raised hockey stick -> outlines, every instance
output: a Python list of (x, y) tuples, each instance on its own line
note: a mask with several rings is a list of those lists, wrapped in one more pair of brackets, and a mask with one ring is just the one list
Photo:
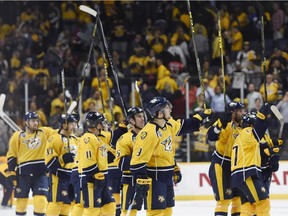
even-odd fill
[(138, 94), (140, 99), (140, 103), (141, 107), (144, 112), (144, 117), (145, 125), (147, 123), (147, 119), (146, 112), (144, 110), (143, 102), (141, 93), (140, 92), (139, 85), (138, 87), (138, 82), (136, 79), (135, 83), (135, 87), (136, 91)]
[(190, 21), (190, 30), (191, 32), (193, 45), (197, 68), (199, 80), (201, 89), (201, 93), (204, 101), (204, 109), (206, 109), (205, 88), (204, 90), (203, 81), (202, 73), (201, 69), (200, 62), (198, 55), (196, 44), (194, 32), (195, 32), (194, 29), (193, 18), (190, 4), (190, 0), (187, 0), (187, 7), (189, 15)]
[(113, 73), (117, 88), (120, 98), (120, 100), (122, 104), (125, 117), (126, 119), (127, 115), (127, 109), (123, 99), (122, 92), (120, 87), (118, 73), (116, 71), (115, 66), (114, 66), (112, 57), (110, 52), (109, 49), (106, 37), (105, 36), (101, 19), (99, 19), (100, 28), (103, 41), (103, 44), (106, 51), (106, 56), (107, 54), (109, 64)]
[(265, 48), (265, 43), (264, 26), (264, 9), (260, 2), (256, 0), (255, 5), (258, 9), (260, 13), (261, 21), (261, 45), (262, 49), (261, 56), (262, 64), (264, 75), (264, 99), (266, 103), (267, 101), (267, 94), (266, 77), (267, 73), (266, 69), (266, 65)]
[[(94, 40), (91, 40), (90, 46), (88, 54), (87, 60), (83, 68), (83, 73), (82, 71), (83, 77), (81, 82), (81, 86), (77, 97), (77, 104), (79, 101), (80, 97), (81, 97), (84, 86), (85, 81), (87, 74), (87, 70), (89, 62), (91, 57), (92, 51), (94, 47)], [(99, 17), (99, 14), (97, 17), (98, 12), (92, 9), (91, 8), (84, 5), (80, 5), (79, 8), (82, 11), (90, 14), (95, 17), (95, 22), (92, 35), (92, 38), (96, 35), (97, 25)], [(78, 33), (77, 36), (79, 37)]]
[(278, 120), (280, 124), (279, 132), (278, 134), (278, 138), (281, 138), (282, 136), (284, 124), (284, 118), (283, 116), (279, 111), (275, 105), (272, 105), (271, 108), (270, 108), (273, 113)]
[[(102, 37), (105, 50), (108, 57), (108, 60), (112, 71), (114, 76), (118, 92), (120, 96), (120, 100), (122, 104), (125, 117), (127, 117), (127, 109), (122, 96), (121, 88), (120, 88), (118, 75), (115, 69), (113, 62), (112, 57), (110, 53), (106, 37), (105, 36), (102, 23), (100, 17), (99, 18), (99, 22), (101, 35)], [(95, 17), (96, 15), (95, 10), (86, 6), (84, 7), (82, 7), (82, 11), (83, 11)]]
[(9, 116), (5, 113), (3, 109), (4, 107), (6, 96), (5, 94), (1, 94), (0, 97), (0, 116), (7, 125), (14, 131), (20, 131), (22, 130)]
[(206, 7), (213, 11), (217, 16), (218, 35), (219, 45), (220, 52), (221, 66), (221, 71), (223, 82), (223, 89), (224, 101), (225, 107), (224, 109), (226, 110), (227, 99), (226, 98), (226, 87), (225, 78), (224, 61), (223, 46), (222, 35), (221, 22), (221, 18), (220, 11), (215, 7), (211, 5), (210, 5)]
[(76, 101), (72, 101), (67, 111), (67, 115), (71, 114), (73, 111), (77, 106), (77, 102)]
[[(65, 80), (65, 76), (63, 64), (63, 60), (61, 56), (55, 49), (51, 48), (48, 51), (48, 55), (54, 56), (53, 57), (57, 65), (61, 71), (61, 81), (62, 89), (64, 100), (64, 113), (66, 117), (67, 115), (67, 101), (65, 95), (66, 87)], [(65, 122), (67, 125), (67, 118), (65, 118)]]

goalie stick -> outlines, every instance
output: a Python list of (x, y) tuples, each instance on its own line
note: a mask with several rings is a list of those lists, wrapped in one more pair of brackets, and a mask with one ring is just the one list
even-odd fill
[(22, 130), (9, 116), (5, 113), (3, 109), (4, 107), (6, 96), (5, 94), (1, 94), (0, 97), (0, 116), (7, 125), (14, 131), (20, 131)]

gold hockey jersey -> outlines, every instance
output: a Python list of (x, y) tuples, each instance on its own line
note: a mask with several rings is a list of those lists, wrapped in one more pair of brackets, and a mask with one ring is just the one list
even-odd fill
[(261, 172), (261, 162), (260, 147), (258, 142), (255, 138), (253, 134), (252, 130), (255, 130), (251, 127), (245, 127), (240, 133), (236, 139), (233, 147), (231, 161), (231, 168), (232, 184), (232, 188), (241, 184), (250, 176), (254, 175), (259, 176)]
[[(221, 130), (219, 137), (215, 144), (215, 150), (213, 154), (213, 158), (220, 163), (224, 160), (225, 161), (231, 161), (231, 158), (232, 148), (236, 138), (239, 134), (242, 129), (241, 127), (236, 126), (233, 122), (229, 122), (226, 128)], [(218, 122), (216, 121), (213, 126), (218, 124)]]
[(90, 132), (85, 132), (80, 139), (80, 141), (78, 153), (78, 171), (80, 175), (85, 175), (89, 178), (90, 177), (94, 178), (92, 177), (97, 173), (102, 172), (103, 174), (107, 173), (108, 166), (107, 161), (107, 153), (106, 144), (92, 133)]
[(194, 131), (199, 130), (199, 120), (193, 118), (189, 119), (181, 120), (175, 120), (171, 118), (162, 128), (156, 124), (152, 122), (147, 123), (143, 129), (137, 134), (135, 142), (135, 146), (133, 151), (130, 165), (130, 169), (134, 177), (141, 176), (148, 176), (154, 179), (167, 183), (167, 185), (173, 185), (172, 176), (174, 168), (175, 163), (174, 159), (175, 153), (175, 136), (179, 136)]
[(122, 135), (118, 140), (116, 146), (116, 156), (115, 161), (117, 165), (118, 163), (118, 168), (123, 172), (122, 177), (122, 183), (131, 184), (132, 182), (132, 175), (130, 169), (130, 163), (134, 145), (135, 143), (136, 135), (137, 135), (133, 130), (129, 130), (129, 131)]
[(47, 167), (51, 173), (61, 178), (70, 178), (71, 173), (72, 169), (75, 165), (74, 162), (69, 163), (65, 164), (62, 158), (62, 156), (66, 153), (74, 153), (76, 158), (77, 157), (78, 145), (78, 140), (76, 136), (72, 134), (68, 137), (58, 132), (58, 133), (54, 134), (48, 138), (46, 146), (46, 153), (45, 162)]
[(52, 128), (46, 127), (42, 127), (38, 129), (38, 130), (31, 134), (24, 131), (18, 131), (12, 134), (9, 143), (9, 149), (7, 153), (8, 164), (9, 170), (13, 171), (16, 169), (19, 174), (36, 174), (42, 173), (46, 171), (45, 160), (45, 150), (46, 142), (49, 136), (56, 132)]

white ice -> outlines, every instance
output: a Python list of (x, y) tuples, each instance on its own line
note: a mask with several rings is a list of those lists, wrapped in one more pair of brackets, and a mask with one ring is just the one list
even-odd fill
[[(210, 216), (214, 215), (213, 212), (215, 201), (209, 200), (201, 200), (196, 201), (176, 201), (176, 205), (173, 209), (173, 215), (178, 216), (194, 216), (192, 215), (199, 216), (197, 215), (206, 216)], [(271, 199), (271, 216), (287, 216), (288, 214), (288, 200), (277, 200), (273, 199), (272, 201)], [(14, 205), (12, 209), (0, 209), (0, 215), (3, 216), (14, 216), (15, 214), (15, 207)], [(27, 216), (32, 216), (33, 214), (33, 210), (32, 206), (29, 205), (27, 213)], [(142, 211), (137, 214), (139, 216), (144, 216), (146, 212), (142, 210)]]

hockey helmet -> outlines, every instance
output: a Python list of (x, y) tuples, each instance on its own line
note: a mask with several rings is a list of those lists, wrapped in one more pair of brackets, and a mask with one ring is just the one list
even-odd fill
[(39, 119), (39, 117), (37, 113), (35, 112), (26, 112), (24, 116), (24, 121), (26, 121), (32, 119)]
[(129, 119), (133, 117), (138, 113), (143, 113), (144, 111), (142, 108), (138, 107), (132, 107), (128, 109), (127, 112), (127, 119)]
[(103, 123), (101, 122), (105, 121), (105, 118), (101, 113), (93, 111), (90, 111), (86, 116), (85, 122), (86, 122), (88, 128), (92, 128), (97, 126), (98, 123)]
[(74, 116), (76, 115), (68, 114), (67, 113), (67, 118), (65, 114), (63, 114), (59, 117), (58, 121), (60, 125), (61, 125), (67, 122), (68, 123), (74, 122), (78, 122), (78, 119)]
[(155, 97), (151, 100), (150, 101), (147, 108), (147, 111), (152, 118), (156, 116), (159, 110), (163, 109), (166, 105), (169, 105), (171, 108), (172, 110), (172, 105), (166, 98), (162, 97), (158, 97), (160, 96), (156, 97)]
[(244, 109), (244, 104), (240, 102), (237, 102), (233, 101), (228, 104), (227, 105), (227, 110), (228, 112), (232, 112), (236, 110), (243, 109)]
[(242, 126), (243, 128), (248, 127), (252, 125), (252, 127), (255, 123), (257, 119), (256, 113), (254, 112), (249, 112), (251, 113), (246, 113), (242, 118)]

